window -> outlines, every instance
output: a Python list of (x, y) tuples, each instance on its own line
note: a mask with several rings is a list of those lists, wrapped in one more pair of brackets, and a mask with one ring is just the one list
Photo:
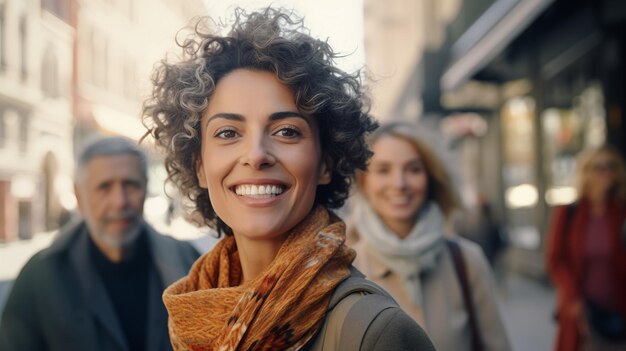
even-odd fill
[(128, 17), (131, 22), (133, 22), (135, 19), (134, 0), (130, 0), (127, 2), (128, 6)]
[(30, 115), (26, 113), (20, 113), (19, 130), (19, 152), (26, 153), (27, 151), (29, 139)]
[(7, 136), (6, 129), (7, 129), (6, 124), (5, 115), (5, 111), (4, 109), (0, 107), (0, 148), (4, 148), (6, 144), (6, 134)]
[(108, 53), (109, 51), (108, 44), (103, 36), (94, 31), (92, 34), (92, 70), (93, 84), (99, 87), (105, 88), (108, 84), (107, 80), (108, 72)]
[(19, 22), (19, 43), (20, 47), (19, 51), (20, 55), (20, 69), (22, 82), (26, 80), (28, 76), (28, 60), (27, 53), (28, 55), (27, 48), (28, 44), (27, 21), (25, 16), (22, 16)]
[(88, 52), (87, 58), (88, 59), (84, 60), (89, 62), (89, 69), (87, 77), (87, 81), (92, 84), (95, 84), (96, 80), (96, 58), (97, 52), (96, 45), (97, 35), (94, 29), (91, 29), (89, 33), (89, 37), (87, 40)]
[(6, 31), (5, 24), (6, 26), (5, 11), (5, 6), (4, 4), (0, 4), (0, 69), (4, 69), (6, 66), (5, 55), (6, 47), (6, 39), (5, 37)]
[(43, 59), (41, 74), (42, 74), (41, 81), (43, 96), (51, 98), (57, 98), (60, 96), (59, 89), (58, 64), (57, 60), (56, 55), (52, 46), (51, 46), (46, 49)]
[(70, 0), (41, 0), (41, 8), (46, 10), (58, 17), (67, 23), (71, 22), (70, 21)]

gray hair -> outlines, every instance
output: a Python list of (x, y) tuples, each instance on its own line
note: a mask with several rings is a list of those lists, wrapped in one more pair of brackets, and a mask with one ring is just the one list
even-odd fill
[(87, 141), (78, 155), (75, 173), (75, 181), (81, 184), (84, 176), (84, 171), (89, 161), (98, 156), (104, 156), (130, 154), (131, 155), (137, 156), (142, 173), (142, 174), (147, 181), (147, 158), (145, 152), (134, 142), (128, 138), (120, 137), (105, 137), (99, 136)]

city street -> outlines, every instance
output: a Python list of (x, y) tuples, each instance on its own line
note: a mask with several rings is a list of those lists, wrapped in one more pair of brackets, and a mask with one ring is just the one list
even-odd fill
[(505, 280), (504, 286), (501, 292), (501, 302), (502, 312), (508, 334), (514, 351), (547, 351), (552, 349), (556, 324), (553, 321), (552, 317), (555, 306), (553, 289), (523, 276), (515, 275), (508, 275)]
[[(0, 319), (20, 271), (35, 254), (50, 246), (58, 235), (58, 228), (83, 213), (87, 218), (123, 230), (138, 215), (160, 233), (192, 244), (201, 254), (210, 251), (220, 239), (205, 223), (219, 223), (240, 234), (255, 234), (247, 248), (239, 240), (242, 282), (254, 278), (268, 264), (268, 247), (276, 247), (276, 237), (303, 229), (307, 206), (341, 207), (336, 214), (346, 222), (348, 241), (371, 235), (376, 245), (366, 248), (388, 266), (401, 277), (422, 275), (435, 235), (455, 233), (478, 244), (495, 273), (496, 288), (488, 297), (498, 304), (513, 351), (552, 351), (556, 337), (556, 293), (549, 279), (581, 279), (572, 269), (558, 269), (555, 265), (591, 267), (578, 285), (592, 285), (608, 306), (618, 304), (622, 291), (613, 292), (612, 282), (626, 281), (626, 272), (603, 267), (626, 267), (623, 240), (626, 221), (626, 0), (534, 0), (530, 1), (438, 0), (411, 1), (255, 0), (140, 0), (128, 1), (72, 0), (0, 0)], [(105, 324), (120, 324), (121, 336), (70, 328), (45, 332), (46, 338), (59, 338), (62, 350), (81, 336), (93, 344), (143, 342), (135, 333), (154, 327), (147, 335), (168, 335), (164, 306), (127, 301), (126, 296), (144, 303), (159, 290), (148, 276), (158, 276), (165, 285), (184, 275), (196, 255), (184, 244), (161, 250), (122, 247), (117, 239), (98, 246), (108, 257), (130, 257), (120, 265), (108, 264), (86, 239), (89, 249), (49, 280), (36, 271), (34, 293), (55, 301), (42, 303), (17, 289), (27, 308), (36, 302), (42, 320), (55, 327), (89, 307), (107, 305), (107, 295), (77, 300), (71, 291), (79, 280), (99, 292), (104, 289), (113, 304)], [(444, 322), (441, 339), (471, 345), (470, 322), (458, 301), (445, 301), (431, 313)], [(468, 263), (469, 288), (480, 292), (489, 276)], [(432, 307), (435, 299), (409, 283), (408, 297)], [(186, 210), (196, 208), (195, 218), (206, 226), (198, 228), (183, 218)], [(221, 280), (225, 269), (210, 269), (200, 279)], [(502, 333), (484, 320), (481, 335)], [(224, 115), (218, 127), (198, 117)], [(290, 292), (301, 280), (282, 279)], [(293, 259), (286, 269), (299, 274), (307, 270), (297, 269)], [(111, 136), (111, 148), (94, 141)], [(271, 315), (281, 315), (280, 305), (270, 305)], [(432, 281), (448, 281), (443, 269)], [(247, 335), (263, 328), (249, 324)], [(296, 118), (292, 112), (306, 113), (305, 121)], [(84, 276), (65, 275), (85, 268)], [(2, 337), (0, 351), (11, 349)], [(88, 279), (102, 273), (103, 283)], [(62, 305), (63, 313), (46, 308)], [(90, 265), (103, 261), (97, 272)], [(108, 266), (119, 269), (105, 276)], [(276, 319), (271, 328), (285, 324)], [(285, 308), (301, 305), (300, 299)]]

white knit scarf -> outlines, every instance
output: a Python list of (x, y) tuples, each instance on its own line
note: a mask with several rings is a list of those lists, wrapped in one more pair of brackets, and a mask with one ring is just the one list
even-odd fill
[(361, 239), (365, 241), (365, 247), (371, 255), (380, 261), (393, 272), (401, 277), (405, 283), (405, 287), (414, 304), (419, 307), (423, 307), (422, 291), (420, 279), (420, 274), (428, 271), (434, 267), (438, 256), (444, 246), (443, 228), (444, 220), (442, 213), (438, 205), (432, 202), (425, 203), (419, 213), (414, 226), (408, 236), (402, 239), (386, 226), (366, 201), (360, 201), (354, 213), (355, 225)]

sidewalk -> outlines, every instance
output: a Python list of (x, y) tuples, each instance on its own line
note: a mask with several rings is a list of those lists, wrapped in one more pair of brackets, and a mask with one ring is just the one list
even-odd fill
[(3, 310), (4, 304), (9, 293), (14, 280), (25, 263), (37, 252), (46, 247), (50, 244), (57, 231), (52, 232), (48, 232), (35, 234), (31, 239), (25, 240), (20, 240), (9, 243), (0, 243), (0, 312)]
[(504, 280), (500, 295), (501, 309), (509, 337), (514, 351), (547, 351), (552, 350), (555, 334), (556, 325), (553, 321), (552, 317), (555, 307), (554, 293), (553, 289), (524, 276), (509, 274)]
[(8, 243), (0, 243), (0, 281), (9, 280), (13, 280), (27, 261), (38, 251), (49, 246), (57, 232), (53, 231), (51, 232), (44, 232), (35, 234), (31, 239), (23, 240), (18, 240)]

